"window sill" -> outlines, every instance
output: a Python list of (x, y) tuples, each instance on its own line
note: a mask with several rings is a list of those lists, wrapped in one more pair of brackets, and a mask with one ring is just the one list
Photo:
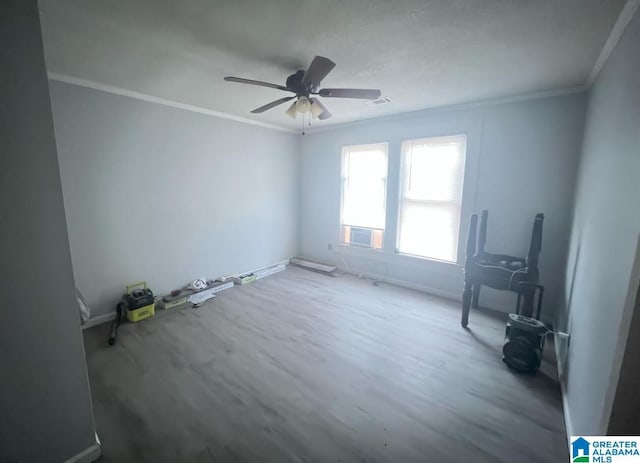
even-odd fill
[(362, 250), (368, 252), (376, 252), (380, 253), (384, 252), (383, 249), (377, 249), (372, 247), (362, 246), (352, 244), (344, 243), (334, 243), (329, 245), (329, 249), (331, 250), (335, 250), (335, 248)]
[(434, 258), (417, 255), (412, 254), (408, 253), (404, 253), (399, 251), (395, 251), (396, 255), (414, 259), (432, 262), (440, 264), (445, 264), (458, 266), (461, 265), (454, 261), (443, 260)]

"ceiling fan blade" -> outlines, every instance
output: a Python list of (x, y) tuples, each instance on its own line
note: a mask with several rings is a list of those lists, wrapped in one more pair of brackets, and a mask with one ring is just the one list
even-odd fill
[(293, 99), (297, 97), (293, 96), (290, 96), (292, 97), (286, 97), (278, 99), (251, 111), (253, 113), (261, 113)]
[(311, 98), (312, 105), (311, 110), (312, 115), (317, 114), (317, 118), (321, 120), (325, 120), (333, 117), (326, 107), (319, 99), (315, 98)]
[(253, 85), (267, 87), (287, 91), (294, 93), (296, 92), (284, 86), (265, 82), (237, 77), (228, 76), (223, 79), (226, 81), (240, 83)]
[(372, 100), (381, 97), (381, 91), (378, 89), (357, 89), (335, 88), (326, 88), (320, 90), (318, 94), (323, 97), (346, 98), (352, 98)]
[(322, 79), (335, 67), (335, 63), (329, 59), (321, 56), (315, 56), (304, 75), (301, 81), (302, 84), (306, 86), (318, 87)]

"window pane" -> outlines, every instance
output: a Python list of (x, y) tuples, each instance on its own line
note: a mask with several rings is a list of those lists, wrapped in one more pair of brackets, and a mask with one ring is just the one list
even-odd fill
[(466, 151), (466, 135), (459, 135), (404, 141), (402, 145), (402, 170), (398, 246), (399, 252), (448, 261), (457, 261), (457, 255), (459, 228), (464, 178), (464, 170)]
[(387, 172), (387, 144), (381, 144), (373, 145), (355, 146), (343, 148), (343, 155), (342, 174), (343, 178), (342, 199), (342, 224), (346, 225), (384, 230), (385, 220)]
[(457, 182), (453, 181), (459, 169), (460, 161), (457, 146), (445, 145), (432, 147), (421, 145), (412, 149), (409, 154), (408, 164), (409, 170), (409, 178), (407, 196), (414, 199), (453, 201), (458, 197)]
[(403, 185), (403, 194), (405, 198), (420, 200), (429, 200), (461, 202), (466, 144), (465, 136), (443, 137), (403, 142), (403, 174), (406, 180)]
[(399, 252), (436, 259), (448, 261), (455, 261), (457, 256), (458, 234), (460, 209), (454, 206), (438, 204), (436, 205), (417, 202), (406, 202), (401, 207), (400, 220)]

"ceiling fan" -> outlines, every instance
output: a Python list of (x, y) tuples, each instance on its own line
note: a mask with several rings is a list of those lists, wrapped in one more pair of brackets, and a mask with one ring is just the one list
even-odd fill
[(323, 78), (335, 67), (335, 63), (329, 59), (321, 56), (315, 56), (307, 70), (299, 70), (295, 73), (287, 77), (285, 85), (281, 85), (231, 76), (225, 77), (225, 81), (241, 83), (273, 88), (293, 93), (296, 95), (281, 98), (253, 110), (252, 113), (261, 113), (289, 101), (295, 100), (285, 113), (295, 119), (298, 113), (310, 113), (312, 117), (322, 120), (329, 119), (332, 115), (320, 100), (312, 95), (328, 98), (347, 98), (373, 100), (380, 97), (381, 91), (377, 89), (324, 88), (320, 89), (320, 84)]

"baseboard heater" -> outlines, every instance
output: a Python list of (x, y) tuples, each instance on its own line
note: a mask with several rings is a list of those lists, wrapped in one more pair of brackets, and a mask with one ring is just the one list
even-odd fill
[(336, 265), (330, 265), (307, 259), (298, 257), (290, 258), (291, 263), (298, 266), (315, 270), (326, 273), (333, 273), (336, 269)]

